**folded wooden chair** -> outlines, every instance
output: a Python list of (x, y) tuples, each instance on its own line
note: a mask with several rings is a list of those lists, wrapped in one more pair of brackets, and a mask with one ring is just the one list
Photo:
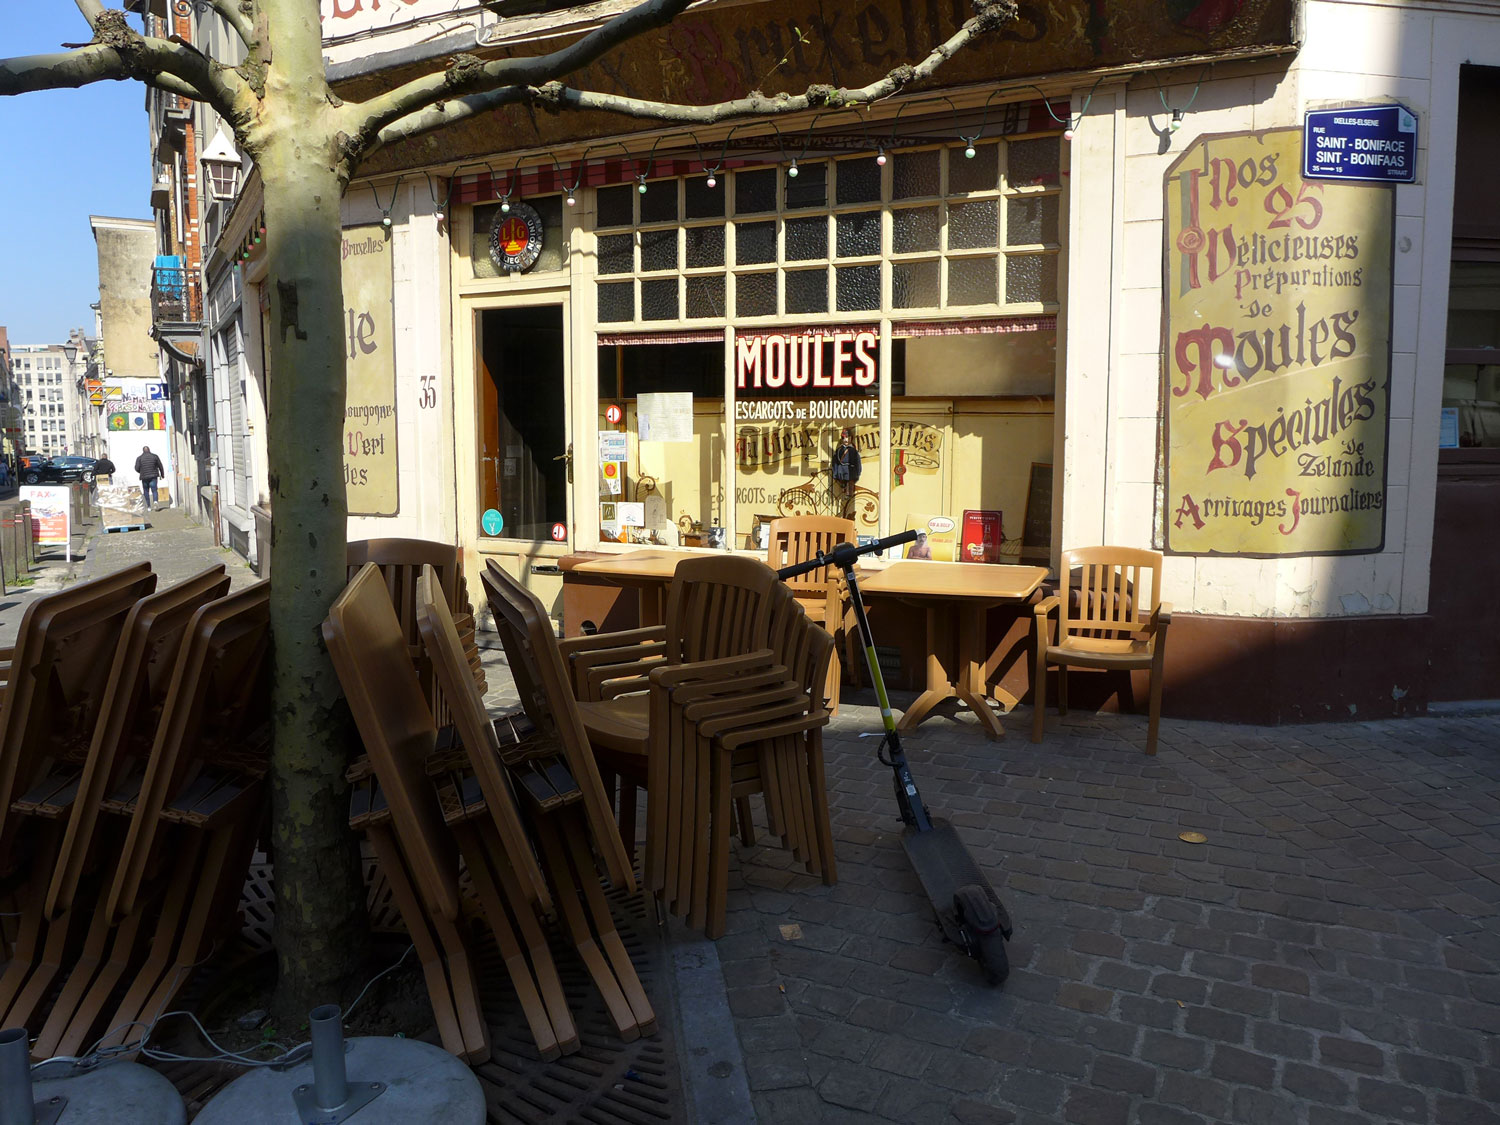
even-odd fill
[(448, 721), (440, 701), (432, 699), (432, 672), (425, 664), (426, 659), (418, 634), (415, 606), (415, 587), (423, 565), (434, 568), (461, 637), (467, 666), (482, 694), (486, 688), (486, 680), (477, 646), (475, 620), (463, 573), (459, 548), (445, 543), (417, 539), (385, 538), (350, 542), (347, 547), (348, 577), (351, 581), (365, 564), (374, 563), (379, 567), (386, 588), (398, 616), (411, 659), (418, 669), (424, 690), (442, 727)]
[[(350, 822), (368, 833), (422, 961), (437, 1024), (445, 1049), (475, 1063), (491, 1055), (472, 963), (462, 927), (458, 855), (430, 770), (441, 780), (450, 770), (436, 753), (438, 731), (411, 664), (400, 625), (377, 568), (367, 564), (335, 602), (323, 630), (368, 756), (368, 767), (350, 770), (355, 786)], [(534, 911), (551, 895), (515, 819), (508, 794), (490, 790), (497, 803), (491, 809), (511, 806), (504, 833), (493, 820), (459, 817), (458, 839), (476, 859), (468, 869), (542, 1058), (549, 1059), (578, 1048), (578, 1036)]]
[[(616, 930), (608, 902), (602, 890), (595, 858), (602, 839), (609, 848), (619, 839), (611, 819), (597, 815), (604, 805), (604, 795), (592, 758), (583, 747), (570, 754), (557, 742), (537, 739), (532, 752), (505, 758), (523, 794), (559, 911), (572, 942), (606, 1004), (617, 1033), (627, 1042), (655, 1029), (655, 1014)], [(418, 621), (439, 685), (454, 715), (459, 737), (484, 799), (476, 808), (501, 834), (519, 828), (519, 821), (502, 768), (502, 748), (479, 692), (465, 675), (460, 637), (437, 588), (435, 574), (428, 567), (418, 583)], [(483, 822), (478, 830), (461, 830), (460, 840), (471, 875), (492, 863), (492, 849), (483, 848)], [(482, 893), (488, 879), (475, 878), (489, 912), (499, 907), (495, 896)], [(455, 777), (454, 789), (462, 794), (468, 777)]]
[[(17, 1023), (29, 1018), (65, 961), (73, 965), (34, 1045), (34, 1053), (44, 1058), (81, 1049), (81, 1041), (61, 1042), (65, 1029), (76, 1022), (80, 1037), (100, 1014), (98, 1010), (79, 1011), (86, 994), (101, 997), (119, 981), (137, 955), (142, 925), (155, 903), (144, 903), (118, 927), (96, 904), (103, 883), (113, 876), (125, 829), (123, 820), (102, 813), (102, 800), (129, 771), (144, 768), (161, 715), (185, 630), (196, 609), (228, 592), (229, 580), (220, 563), (191, 578), (137, 601), (127, 614), (105, 688), (93, 737), (81, 767), (65, 758), (53, 759), (47, 771), (12, 808), (19, 815), (67, 820), (41, 910), (49, 928), (47, 953), (13, 1007)], [(67, 934), (87, 927), (82, 952), (72, 951)], [(91, 989), (97, 978), (108, 979), (109, 985)], [(104, 957), (114, 937), (114, 956)]]
[[(117, 927), (151, 901), (158, 902), (149, 952), (106, 1026), (110, 1029), (100, 1045), (117, 1046), (131, 1038), (133, 1028), (167, 1009), (197, 966), (238, 928), (238, 906), (247, 870), (266, 817), (268, 796), (264, 780), (271, 760), (269, 582), (261, 582), (201, 606), (187, 625), (145, 769), (124, 773), (101, 807), (129, 820), (103, 910)], [(78, 1022), (89, 1010), (102, 1010), (109, 991), (101, 976), (60, 1041), (76, 1041), (84, 1032)]]
[(94, 735), (121, 632), (134, 604), (154, 591), (157, 579), (144, 562), (101, 579), (84, 583), (35, 600), (24, 612), (13, 652), (12, 677), (0, 708), (0, 874), (17, 885), (20, 910), (9, 962), (0, 980), (0, 1010), (12, 1021), (5, 1026), (24, 1025), (40, 1002), (59, 967), (73, 927), (48, 925), (43, 903), (58, 860), (64, 830), (55, 816), (26, 816), (13, 810), (15, 803), (33, 812), (54, 798), (64, 810), (72, 795), (59, 796), (56, 791), (74, 786)]

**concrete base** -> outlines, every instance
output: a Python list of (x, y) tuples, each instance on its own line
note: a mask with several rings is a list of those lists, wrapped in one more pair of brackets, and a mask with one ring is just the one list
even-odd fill
[[(485, 1105), (481, 1085), (468, 1067), (438, 1047), (412, 1040), (381, 1037), (347, 1039), (345, 1060), (349, 1086), (372, 1081), (384, 1082), (388, 1089), (361, 1109), (355, 1119), (362, 1125), (484, 1125)], [(195, 1125), (307, 1125), (297, 1111), (293, 1090), (314, 1080), (311, 1056), (305, 1061), (282, 1071), (262, 1068), (247, 1073), (223, 1089), (195, 1118)]]
[(65, 1098), (66, 1102), (57, 1120), (59, 1125), (185, 1125), (186, 1113), (182, 1099), (171, 1082), (158, 1073), (144, 1066), (126, 1062), (113, 1062), (84, 1071), (62, 1063), (42, 1067), (33, 1072), (32, 1095), (34, 1103), (44, 1106), (54, 1098)]

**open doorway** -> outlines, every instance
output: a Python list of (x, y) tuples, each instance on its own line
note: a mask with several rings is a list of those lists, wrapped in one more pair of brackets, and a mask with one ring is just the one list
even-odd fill
[(494, 538), (561, 541), (567, 538), (571, 450), (566, 427), (566, 380), (563, 306), (557, 304), (476, 311), (481, 406), (479, 515), (484, 535)]

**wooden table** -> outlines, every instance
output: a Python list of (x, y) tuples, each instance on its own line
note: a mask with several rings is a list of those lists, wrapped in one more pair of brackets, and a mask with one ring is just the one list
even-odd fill
[(560, 559), (560, 567), (564, 572), (606, 579), (616, 584), (637, 589), (640, 601), (640, 625), (644, 627), (664, 624), (665, 593), (671, 582), (678, 564), (688, 558), (700, 557), (709, 552), (658, 548), (648, 548), (614, 554), (596, 553), (580, 553)]
[[(889, 597), (921, 606), (926, 612), (926, 688), (905, 712), (896, 727), (903, 732), (916, 726), (937, 704), (955, 697), (973, 709), (990, 738), (998, 740), (1005, 736), (998, 718), (988, 705), (986, 686), (986, 610), (995, 605), (1023, 603), (1034, 593), (1049, 573), (1045, 567), (991, 564), (898, 561), (882, 567), (857, 570), (860, 590), (868, 598)], [(1015, 705), (1017, 698), (997, 686), (993, 697), (1006, 709)]]

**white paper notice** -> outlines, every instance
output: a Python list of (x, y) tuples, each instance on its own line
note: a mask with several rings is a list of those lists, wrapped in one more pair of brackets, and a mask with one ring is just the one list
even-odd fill
[(693, 437), (693, 396), (687, 392), (661, 392), (639, 394), (637, 402), (640, 441), (689, 442)]
[(598, 438), (600, 462), (624, 462), (628, 460), (628, 434), (624, 432), (612, 431), (599, 432)]
[(644, 502), (623, 502), (615, 505), (620, 527), (644, 527)]

